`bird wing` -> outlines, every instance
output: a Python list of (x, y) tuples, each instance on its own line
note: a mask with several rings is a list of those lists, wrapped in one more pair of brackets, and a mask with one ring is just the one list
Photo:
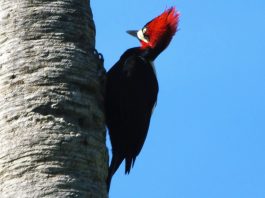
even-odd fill
[(140, 56), (135, 55), (126, 59), (124, 64), (123, 69), (120, 100), (121, 122), (123, 123), (123, 127), (129, 137), (128, 137), (128, 146), (132, 146), (136, 147), (136, 148), (132, 155), (138, 155), (144, 143), (149, 126), (152, 110), (157, 100), (158, 89), (158, 85), (157, 81), (156, 76), (151, 63), (145, 59)]
[(124, 59), (122, 58), (107, 72), (106, 99), (106, 118), (110, 136), (113, 156), (110, 168), (110, 179), (124, 158), (126, 161), (126, 173), (129, 173), (132, 166), (144, 143), (147, 133), (153, 108), (157, 99), (158, 85), (155, 73), (150, 62), (140, 56), (132, 55)]

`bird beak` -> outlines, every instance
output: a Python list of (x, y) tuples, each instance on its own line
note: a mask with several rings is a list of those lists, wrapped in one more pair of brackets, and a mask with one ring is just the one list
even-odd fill
[(137, 32), (139, 31), (133, 30), (127, 30), (129, 31), (125, 31), (132, 36), (137, 37)]

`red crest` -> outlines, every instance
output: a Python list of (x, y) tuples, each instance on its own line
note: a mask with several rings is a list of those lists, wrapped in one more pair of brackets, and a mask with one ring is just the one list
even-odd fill
[(149, 38), (149, 42), (147, 43), (141, 41), (142, 47), (143, 48), (149, 47), (154, 48), (159, 42), (163, 42), (164, 47), (167, 47), (175, 33), (176, 33), (179, 20), (179, 12), (176, 11), (175, 7), (171, 7), (158, 16), (144, 26), (147, 28), (145, 33)]

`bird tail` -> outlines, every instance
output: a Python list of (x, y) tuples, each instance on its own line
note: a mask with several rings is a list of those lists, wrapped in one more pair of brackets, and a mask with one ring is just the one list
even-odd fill
[(131, 169), (134, 165), (136, 157), (129, 157), (131, 158), (126, 158), (125, 161), (125, 174), (129, 174)]
[(115, 173), (119, 167), (122, 162), (124, 158), (116, 155), (113, 152), (113, 154), (110, 166), (108, 172), (108, 176), (106, 181), (107, 185), (107, 189), (109, 193), (109, 191), (112, 177)]

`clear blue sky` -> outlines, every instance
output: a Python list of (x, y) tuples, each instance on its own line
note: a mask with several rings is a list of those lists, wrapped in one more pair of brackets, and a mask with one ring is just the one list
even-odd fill
[(155, 61), (160, 88), (157, 108), (154, 113), (146, 142), (129, 176), (124, 175), (124, 164), (120, 168), (113, 179), (110, 195), (111, 198), (265, 198), (265, 0), (244, 0), (222, 1), (202, 0), (198, 1), (182, 0), (135, 0), (131, 1), (117, 0), (112, 1), (94, 0), (91, 2), (97, 31), (96, 42), (96, 47), (105, 56), (105, 66), (108, 70), (126, 49), (139, 45), (138, 41), (125, 33), (126, 30), (142, 28), (144, 24), (162, 12), (168, 7), (175, 6), (181, 13), (180, 29), (172, 41), (171, 45)]

